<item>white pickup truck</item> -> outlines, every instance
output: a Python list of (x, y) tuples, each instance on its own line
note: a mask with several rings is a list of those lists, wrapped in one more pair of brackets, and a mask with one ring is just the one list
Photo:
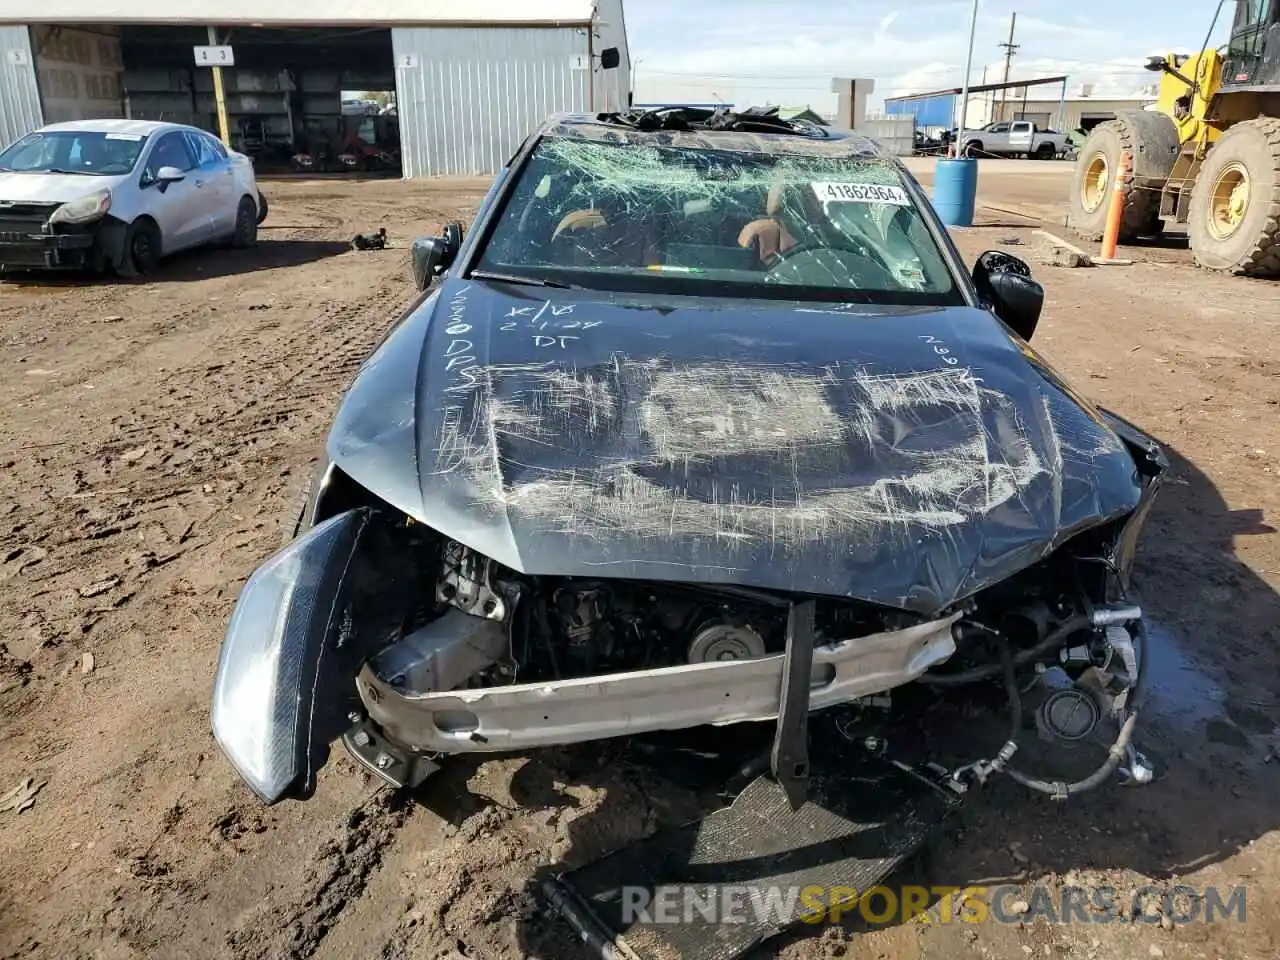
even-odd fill
[(1002, 156), (1015, 156), (1024, 155), (1029, 158), (1049, 160), (1065, 152), (1068, 146), (1068, 138), (1065, 134), (1042, 129), (1032, 121), (1000, 121), (975, 130), (967, 129), (962, 131), (956, 139), (960, 146), (960, 155), (965, 157)]

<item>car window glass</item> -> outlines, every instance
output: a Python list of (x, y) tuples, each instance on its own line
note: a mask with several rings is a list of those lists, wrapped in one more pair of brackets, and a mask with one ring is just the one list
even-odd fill
[(24, 172), (41, 172), (56, 171), (73, 174), (108, 176), (127, 174), (132, 170), (145, 142), (143, 135), (89, 131), (50, 131), (30, 134), (0, 154), (0, 169)]
[(1006, 122), (998, 123), (989, 128), (991, 133), (1002, 133), (1009, 132), (1010, 128), (1010, 124)]
[(184, 172), (194, 169), (195, 164), (183, 134), (174, 132), (166, 135), (156, 145), (147, 163), (147, 172), (150, 178), (154, 179), (162, 167), (174, 167)]
[(198, 134), (187, 134), (187, 143), (195, 159), (196, 166), (203, 168), (217, 164), (221, 159), (212, 147), (209, 138)]
[(4, 153), (4, 164), (7, 169), (18, 171), (37, 171), (55, 165), (58, 151), (58, 143), (54, 138), (39, 134), (32, 134), (17, 143)]
[(205, 141), (220, 159), (225, 159), (229, 157), (226, 149), (222, 142), (212, 137), (205, 136)]
[(481, 269), (551, 276), (598, 288), (629, 290), (697, 281), (719, 286), (725, 295), (870, 299), (913, 302), (912, 295), (950, 300), (959, 295), (950, 270), (896, 164), (876, 157), (777, 155), (707, 147), (637, 146), (556, 136), (537, 144), (479, 257)]

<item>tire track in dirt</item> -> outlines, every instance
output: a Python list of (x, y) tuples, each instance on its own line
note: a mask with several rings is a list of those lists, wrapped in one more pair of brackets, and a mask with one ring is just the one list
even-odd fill
[[(24, 410), (6, 423), (0, 439), (0, 619), (7, 647), (0, 651), (0, 767), (34, 771), (50, 781), (19, 831), (0, 829), (0, 898), (6, 914), (0, 956), (26, 939), (33, 956), (66, 956), (65, 946), (112, 956), (308, 956), (379, 867), (407, 813), (368, 790), (339, 757), (325, 796), (304, 805), (265, 810), (237, 780), (209, 738), (207, 697), (218, 642), (240, 580), (277, 546), (277, 516), (301, 467), (318, 452), (335, 403), (374, 344), (414, 297), (405, 249), (346, 254), (294, 267), (152, 285), (107, 287), (96, 309), (124, 318), (108, 327), (84, 327), (75, 288), (43, 294), (40, 317), (21, 314), (18, 333), (49, 331), (27, 356), (30, 365), (69, 371), (64, 382), (41, 376), (0, 385)], [(400, 229), (418, 236), (436, 229), (446, 214), (393, 203), (340, 205), (343, 216), (382, 217), (398, 209)], [(321, 223), (298, 233), (332, 243), (353, 224), (272, 198), (280, 222)], [(81, 674), (80, 652), (93, 651), (97, 668)]]
[[(15, 507), (6, 520), (14, 546), (6, 563), (23, 562), (29, 580), (56, 600), (70, 592), (103, 598), (94, 604), (43, 604), (30, 597), (13, 597), (23, 609), (7, 611), (40, 631), (44, 642), (58, 635), (92, 630), (101, 603), (114, 608), (126, 603), (147, 570), (167, 564), (192, 546), (194, 521), (217, 508), (211, 500), (232, 498), (243, 488), (246, 460), (269, 460), (298, 436), (311, 435), (407, 296), (398, 269), (378, 286), (358, 311), (347, 305), (325, 305), (316, 321), (236, 330), (218, 338), (213, 349), (232, 360), (189, 370), (185, 389), (150, 392), (134, 410), (111, 419), (127, 429), (103, 439), (72, 440), (37, 465), (43, 473), (58, 472), (69, 478), (69, 486), (55, 499), (70, 510), (50, 512), (46, 502), (8, 498)], [(160, 527), (133, 556), (121, 557), (118, 540), (154, 520)], [(116, 568), (92, 571), (98, 557), (115, 556)]]
[(371, 873), (380, 868), (384, 851), (392, 842), (412, 810), (407, 798), (384, 788), (349, 814), (337, 835), (324, 843), (305, 873), (303, 889), (292, 902), (264, 904), (261, 910), (252, 914), (226, 937), (233, 960), (259, 960), (264, 957), (301, 960), (311, 957), (340, 914), (361, 895)]

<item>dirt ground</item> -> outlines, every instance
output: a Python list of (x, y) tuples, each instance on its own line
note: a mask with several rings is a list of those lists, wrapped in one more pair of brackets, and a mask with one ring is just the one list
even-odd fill
[[(337, 399), (359, 362), (412, 297), (407, 242), (475, 209), (485, 184), (320, 183), (269, 183), (272, 211), (258, 249), (183, 256), (146, 283), (0, 284), (0, 795), (28, 776), (44, 784), (25, 813), (0, 812), (0, 956), (76, 958), (407, 958), (586, 957), (569, 929), (548, 916), (531, 883), (558, 863), (579, 863), (696, 813), (701, 798), (613, 745), (452, 764), (409, 796), (378, 787), (337, 754), (312, 801), (262, 808), (224, 760), (209, 735), (210, 689), (221, 637), (242, 581), (276, 548), (290, 491), (317, 454)], [(965, 808), (956, 826), (907, 872), (930, 884), (1214, 885), (1247, 887), (1247, 921), (1184, 924), (1127, 922), (1099, 925), (902, 923), (870, 931), (851, 925), (785, 937), (757, 956), (887, 958), (933, 957), (1262, 960), (1280, 955), (1280, 648), (1280, 344), (1280, 285), (1207, 276), (1166, 248), (1128, 268), (1035, 268), (1050, 298), (1036, 345), (1084, 393), (1149, 430), (1168, 446), (1175, 474), (1147, 528), (1136, 583), (1156, 623), (1160, 661), (1141, 744), (1170, 763), (1167, 777), (1145, 788), (1109, 788), (1060, 807), (999, 781)], [(999, 245), (1035, 261), (1034, 222), (1051, 218), (1055, 186), (1008, 173), (983, 178), (984, 225), (956, 232), (967, 257)], [(386, 226), (393, 249), (354, 253), (351, 235)]]

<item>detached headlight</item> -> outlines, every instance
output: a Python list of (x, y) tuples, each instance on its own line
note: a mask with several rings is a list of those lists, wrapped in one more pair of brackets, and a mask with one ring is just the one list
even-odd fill
[(63, 204), (50, 216), (50, 223), (78, 224), (92, 222), (104, 216), (111, 209), (111, 195), (109, 190), (104, 190)]
[(356, 509), (329, 519), (293, 541), (256, 571), (241, 591), (223, 643), (213, 692), (212, 727), (217, 742), (240, 774), (265, 803), (273, 803), (289, 793), (308, 795), (330, 738), (342, 729), (332, 724), (346, 717), (339, 691), (347, 686), (354, 692), (354, 667), (347, 668), (341, 621), (350, 563), (368, 516)]

